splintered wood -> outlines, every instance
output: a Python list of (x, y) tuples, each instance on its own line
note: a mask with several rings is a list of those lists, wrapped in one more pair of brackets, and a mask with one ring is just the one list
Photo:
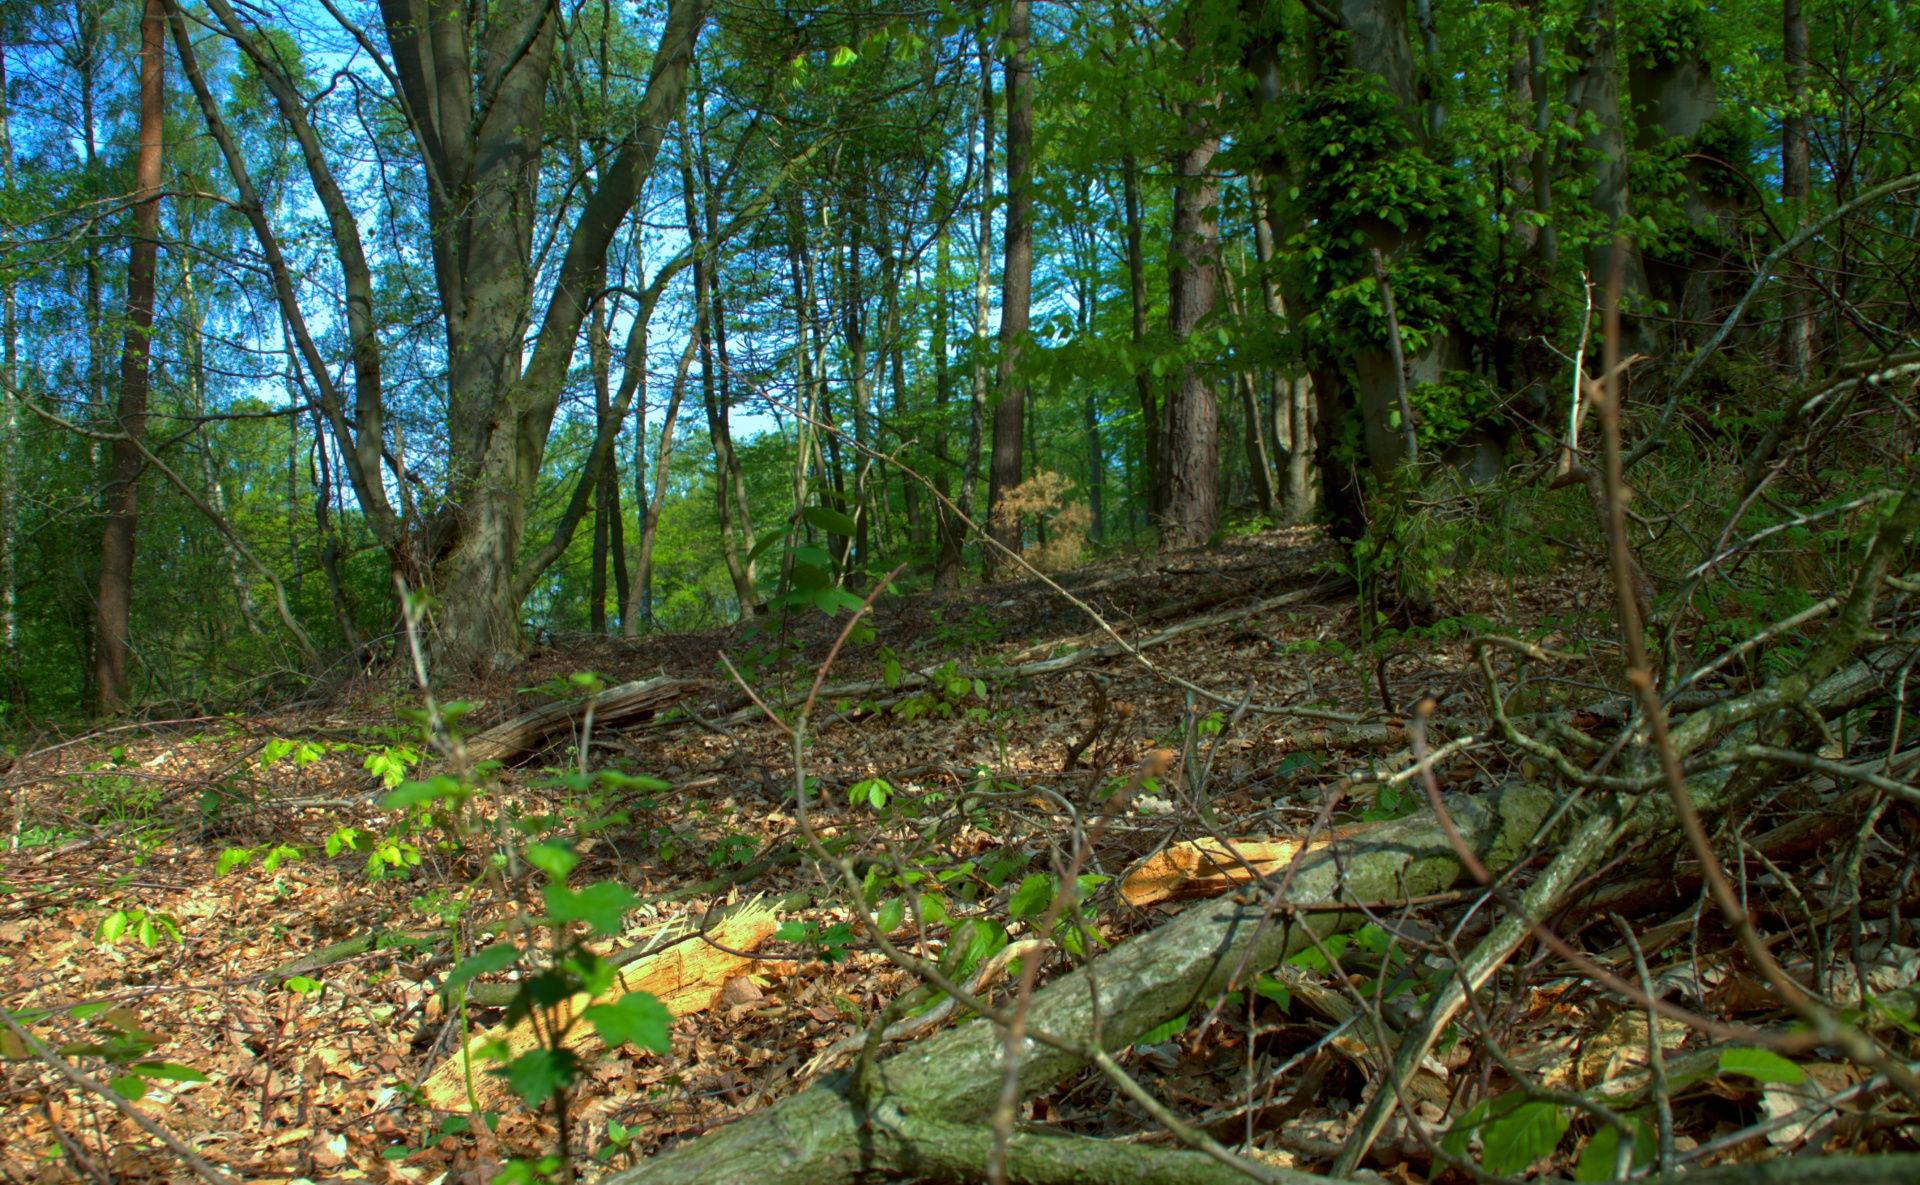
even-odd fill
[[(510, 760), (536, 751), (555, 733), (576, 727), (584, 717), (589, 696), (545, 705), (467, 739), (466, 754), (473, 761)], [(603, 692), (592, 702), (596, 726), (622, 723), (665, 707), (699, 687), (698, 683), (663, 676), (652, 680), (629, 682)]]
[[(695, 936), (621, 968), (611, 989), (597, 998), (580, 992), (556, 1011), (562, 1026), (592, 1004), (615, 1001), (628, 992), (643, 991), (652, 994), (677, 1018), (714, 1007), (727, 981), (751, 968), (757, 960), (730, 954)], [(470, 1038), (464, 1049), (437, 1068), (421, 1087), (427, 1105), (446, 1111), (500, 1111), (511, 1101), (503, 1079), (489, 1072), (502, 1064), (479, 1053), (489, 1043), (504, 1040), (514, 1057), (539, 1046), (540, 1040), (528, 1019), (510, 1027), (502, 1024)], [(709, 932), (713, 942), (736, 951), (750, 951), (769, 938), (778, 926), (772, 909), (754, 905), (736, 912)], [(564, 1044), (587, 1060), (605, 1049), (589, 1023), (581, 1022), (569, 1032)], [(472, 1097), (468, 1091), (470, 1064)]]
[[(1300, 850), (1300, 840), (1263, 841), (1232, 840), (1232, 852), (1214, 839), (1180, 842), (1154, 855), (1127, 874), (1120, 889), (1127, 902), (1138, 909), (1166, 902), (1219, 896), (1254, 879), (1249, 866), (1263, 876), (1281, 872)], [(1329, 841), (1324, 836), (1311, 846), (1317, 849)]]

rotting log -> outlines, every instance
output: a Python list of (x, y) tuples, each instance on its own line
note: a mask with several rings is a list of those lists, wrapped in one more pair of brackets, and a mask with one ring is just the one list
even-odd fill
[[(864, 1094), (845, 1071), (743, 1120), (607, 1178), (609, 1185), (750, 1181), (755, 1185), (817, 1185), (895, 1167), (907, 1172), (970, 1162), (998, 1097), (1002, 1038), (990, 1024), (978, 1019), (914, 1045), (878, 1063)], [(1084, 1047), (1097, 1038), (1108, 1052), (1125, 1048), (1144, 1032), (1177, 1016), (1207, 1009), (1238, 969), (1265, 970), (1312, 943), (1306, 929), (1323, 936), (1363, 923), (1361, 911), (1327, 910), (1264, 920), (1261, 895), (1249, 893), (1198, 903), (1162, 928), (1118, 946), (1095, 964), (1056, 979), (1033, 997), (1028, 1026)], [(1367, 829), (1342, 845), (1337, 857), (1325, 849), (1303, 858), (1288, 892), (1290, 902), (1318, 904), (1383, 900), (1446, 890), (1466, 875), (1437, 818), (1425, 812)], [(1447, 805), (1463, 841), (1490, 867), (1505, 867), (1522, 853), (1554, 805), (1553, 795), (1539, 786), (1516, 783), (1477, 798), (1455, 798)], [(1085, 1058), (1049, 1046), (1034, 1045), (1020, 1069), (1023, 1097), (1047, 1089), (1083, 1067)], [(1093, 1180), (1040, 1170), (1060, 1157), (1036, 1148), (1032, 1181)], [(1159, 1150), (1138, 1161), (1172, 1165)], [(923, 1143), (930, 1134), (965, 1146)], [(1273, 1170), (1279, 1179), (1308, 1178)], [(1102, 1154), (1102, 1165), (1123, 1154)]]
[(579, 726), (591, 705), (595, 727), (621, 724), (652, 713), (699, 689), (699, 683), (664, 676), (653, 679), (626, 683), (593, 696), (586, 696), (547, 704), (466, 739), (467, 756), (473, 761), (512, 760), (536, 751), (555, 733)]

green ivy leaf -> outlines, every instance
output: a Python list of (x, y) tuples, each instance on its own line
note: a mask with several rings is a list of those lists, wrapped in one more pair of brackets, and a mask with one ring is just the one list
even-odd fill
[(664, 1055), (671, 1051), (669, 1032), (673, 1018), (667, 1008), (648, 992), (629, 992), (614, 1003), (593, 1005), (584, 1010), (584, 1016), (610, 1049), (627, 1043)]

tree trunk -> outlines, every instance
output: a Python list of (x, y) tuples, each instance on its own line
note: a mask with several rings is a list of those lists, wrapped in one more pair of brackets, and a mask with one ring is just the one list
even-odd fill
[[(699, 242), (706, 227), (706, 243), (693, 265), (697, 307), (710, 310), (701, 322), (698, 335), (702, 398), (714, 460), (713, 486), (722, 557), (735, 591), (742, 620), (752, 615), (757, 598), (734, 527), (733, 504), (733, 461), (730, 435), (726, 421), (726, 409), (719, 403), (711, 313), (719, 308), (715, 271), (716, 258), (717, 217), (713, 207), (718, 195), (706, 193), (707, 216), (702, 224), (692, 156), (696, 150), (690, 141), (683, 144), (681, 170), (689, 241)], [(704, 157), (707, 148), (703, 137), (697, 151)]]
[(699, 331), (703, 329), (708, 310), (701, 306), (696, 316), (695, 332), (691, 334), (679, 360), (662, 422), (660, 442), (656, 451), (655, 470), (651, 496), (645, 503), (635, 573), (635, 583), (643, 598), (644, 626), (650, 630), (654, 627), (652, 599), (652, 554), (657, 536), (657, 529), (666, 498), (668, 472), (673, 449), (673, 432), (687, 385), (693, 359), (698, 347)]
[[(1607, 230), (1586, 252), (1585, 266), (1591, 281), (1603, 286), (1609, 283), (1615, 260), (1610, 235), (1620, 222), (1632, 214), (1628, 159), (1620, 105), (1614, 0), (1589, 0), (1570, 47), (1576, 66), (1569, 79), (1567, 98), (1572, 126), (1589, 129), (1581, 141), (1590, 183), (1589, 203)], [(1626, 304), (1644, 300), (1648, 289), (1639, 249), (1629, 243), (1621, 265), (1620, 290)], [(1650, 354), (1654, 348), (1639, 317), (1624, 316), (1621, 328)]]
[[(610, 449), (606, 461), (600, 466), (594, 492), (595, 512), (592, 545), (589, 598), (589, 630), (598, 636), (607, 633), (606, 595), (607, 575), (615, 513), (614, 491), (618, 488)], [(588, 330), (589, 367), (594, 391), (596, 431), (603, 428), (611, 413), (611, 348), (608, 338), (606, 300), (604, 296), (594, 304)]]
[[(1789, 211), (1797, 218), (1804, 215), (1804, 203), (1811, 193), (1810, 153), (1807, 105), (1807, 85), (1809, 70), (1809, 33), (1802, 0), (1783, 0), (1783, 36), (1788, 112), (1782, 122), (1782, 170), (1781, 195), (1789, 204)], [(1789, 361), (1797, 380), (1804, 382), (1810, 373), (1813, 351), (1813, 315), (1805, 288), (1798, 285), (1790, 295), (1786, 330)]]
[(1083, 412), (1088, 454), (1088, 495), (1091, 518), (1090, 537), (1095, 543), (1105, 541), (1104, 490), (1107, 462), (1102, 446), (1096, 394), (1090, 391), (1085, 396)]
[(954, 517), (945, 501), (952, 496), (948, 434), (952, 375), (948, 356), (951, 313), (948, 294), (951, 271), (950, 199), (945, 170), (940, 173), (938, 204), (943, 213), (936, 235), (931, 358), (935, 378), (934, 487), (940, 496), (934, 500), (934, 521), (938, 546), (933, 579), (935, 590), (949, 590), (957, 587), (961, 566), (960, 550), (966, 530)]
[[(26, 707), (19, 645), (17, 547), (19, 528), (18, 502), (20, 481), (19, 423), (15, 399), (18, 381), (16, 289), (11, 272), (0, 283), (0, 705), (10, 709), (8, 723), (15, 726)], [(15, 176), (4, 40), (0, 40), (0, 181), (9, 204), (13, 200)]]
[[(1140, 476), (1147, 490), (1149, 519), (1156, 520), (1161, 508), (1160, 410), (1157, 406), (1151, 372), (1144, 359), (1147, 331), (1147, 287), (1137, 161), (1132, 153), (1123, 155), (1121, 165), (1131, 320), (1131, 342), (1136, 355), (1133, 374), (1136, 398), (1141, 411), (1141, 429), (1143, 453)], [(1134, 492), (1137, 500), (1139, 489), (1135, 485)]]
[[(1263, 517), (1270, 521), (1277, 521), (1276, 493), (1255, 375), (1249, 368), (1234, 372), (1233, 384), (1239, 397), (1243, 422), (1242, 441), (1255, 494)], [(1230, 314), (1236, 323), (1244, 325), (1248, 322), (1240, 303), (1232, 272), (1222, 268), (1221, 274), (1226, 291)], [(1263, 182), (1257, 177), (1250, 179), (1250, 188), (1257, 190)]]
[(1650, 57), (1647, 50), (1635, 55), (1629, 73), (1629, 94), (1637, 119), (1636, 149), (1655, 160), (1662, 145), (1671, 144), (1687, 154), (1674, 166), (1681, 175), (1683, 217), (1693, 229), (1696, 248), (1687, 259), (1643, 256), (1650, 295), (1666, 304), (1675, 329), (1672, 335), (1675, 352), (1691, 352), (1695, 335), (1716, 321), (1713, 279), (1723, 269), (1722, 253), (1710, 249), (1721, 215), (1733, 213), (1728, 202), (1711, 195), (1712, 173), (1720, 167), (1687, 150), (1716, 111), (1717, 94), (1712, 71), (1696, 38), (1677, 28), (1666, 30), (1666, 42)]
[(144, 0), (139, 61), (139, 124), (135, 176), (134, 233), (127, 278), (127, 327), (122, 354), (117, 430), (128, 438), (113, 442), (111, 478), (104, 497), (107, 511), (102, 541), (102, 558), (96, 614), (95, 667), (100, 709), (111, 714), (127, 707), (130, 615), (138, 508), (137, 481), (144, 464), (137, 442), (144, 435), (149, 389), (149, 367), (159, 241), (159, 203), (161, 195), (166, 15), (163, 0)]
[[(997, 401), (994, 408), (989, 487), (989, 534), (1003, 548), (1017, 555), (1023, 548), (1020, 516), (1002, 511), (1002, 504), (1022, 480), (1023, 427), (1026, 410), (1025, 382), (1018, 373), (1020, 340), (1028, 331), (1033, 260), (1031, 218), (1032, 73), (1027, 59), (1031, 0), (1012, 0), (1007, 37), (1009, 50), (1003, 64), (1007, 105), (1007, 189), (1001, 314), (998, 335), (1000, 351)], [(983, 554), (983, 578), (991, 581), (1002, 564), (999, 548), (988, 547)]]
[[(981, 80), (979, 115), (981, 155), (980, 184), (975, 248), (973, 344), (967, 444), (963, 457), (956, 507), (962, 519), (973, 519), (981, 458), (981, 441), (987, 401), (987, 325), (990, 309), (990, 275), (994, 149), (992, 65), (985, 31), (978, 34), (977, 48)], [(947, 587), (956, 585), (967, 528), (963, 522), (952, 532), (952, 574)]]
[[(1213, 386), (1200, 366), (1185, 361), (1168, 400), (1162, 471), (1164, 490), (1160, 526), (1160, 550), (1171, 551), (1204, 545), (1218, 527), (1218, 415)], [(1169, 282), (1169, 329), (1174, 342), (1184, 346), (1214, 309), (1218, 276), (1218, 233), (1214, 210), (1218, 190), (1209, 166), (1221, 143), (1198, 107), (1190, 104), (1185, 114), (1188, 144), (1176, 158)]]

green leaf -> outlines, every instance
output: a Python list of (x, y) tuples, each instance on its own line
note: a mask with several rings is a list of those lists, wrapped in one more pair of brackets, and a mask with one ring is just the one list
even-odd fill
[(1289, 988), (1271, 975), (1262, 974), (1255, 985), (1255, 992), (1262, 997), (1275, 1003), (1283, 1013), (1290, 1013), (1291, 1001), (1291, 993)]
[(412, 1151), (404, 1145), (395, 1145), (382, 1150), (381, 1155), (382, 1160), (395, 1161), (404, 1160)]
[(618, 934), (623, 927), (623, 913), (639, 904), (637, 897), (624, 886), (613, 882), (598, 882), (577, 893), (560, 884), (551, 884), (542, 889), (550, 917), (557, 922), (584, 921), (598, 933), (609, 936)]
[(671, 1052), (669, 1032), (672, 1021), (671, 1013), (653, 995), (643, 992), (630, 992), (613, 1004), (594, 1004), (583, 1011), (585, 1017), (609, 1048), (630, 1044), (665, 1055)]
[(133, 1074), (128, 1074), (113, 1077), (109, 1083), (110, 1088), (117, 1094), (130, 1101), (139, 1101), (147, 1092), (147, 1086), (141, 1078)]
[(891, 934), (898, 930), (904, 922), (906, 914), (906, 904), (903, 898), (893, 898), (882, 905), (876, 914), (876, 923), (881, 934)]
[[(843, 69), (851, 65), (858, 60), (858, 54), (851, 48), (843, 45), (836, 49), (830, 63), (834, 68)], [(809, 508), (809, 517), (812, 510), (818, 508)]]
[(1748, 1048), (1731, 1048), (1722, 1051), (1719, 1058), (1719, 1070), (1724, 1073), (1738, 1073), (1762, 1083), (1802, 1083), (1806, 1078), (1800, 1066), (1769, 1050)]
[(456, 778), (446, 775), (437, 775), (431, 778), (419, 781), (404, 781), (382, 799), (382, 807), (387, 810), (401, 810), (424, 803), (444, 799), (465, 799), (472, 792)]
[[(1594, 1134), (1583, 1150), (1574, 1174), (1577, 1183), (1612, 1181), (1618, 1149), (1619, 1133), (1611, 1124), (1599, 1123)], [(1630, 1116), (1627, 1121), (1633, 1134), (1634, 1144), (1632, 1167), (1637, 1169), (1652, 1163), (1657, 1153), (1657, 1136), (1649, 1125)]]
[(1489, 1121), (1482, 1131), (1483, 1163), (1489, 1172), (1503, 1176), (1517, 1175), (1537, 1161), (1551, 1154), (1567, 1128), (1567, 1121), (1559, 1104), (1541, 1101), (1526, 1101)]
[(537, 1107), (574, 1081), (580, 1065), (577, 1055), (564, 1047), (557, 1050), (542, 1048), (533, 1049), (515, 1058), (505, 1068), (489, 1072), (504, 1079), (510, 1088), (529, 1105)]
[(1141, 1034), (1135, 1041), (1135, 1045), (1151, 1045), (1163, 1043), (1184, 1031), (1188, 1023), (1188, 1013), (1183, 1013)]
[(1009, 916), (1016, 920), (1041, 913), (1051, 901), (1054, 891), (1053, 879), (1049, 875), (1036, 873), (1025, 878), (1014, 892), (1009, 903)]
[(164, 1061), (136, 1062), (129, 1067), (132, 1073), (150, 1079), (185, 1082), (209, 1082), (209, 1078), (199, 1071), (181, 1064)]
[(126, 932), (129, 920), (127, 911), (121, 910), (113, 913), (103, 920), (96, 934), (96, 941), (109, 946), (120, 939)]
[(216, 876), (225, 876), (235, 868), (249, 864), (254, 854), (250, 848), (236, 847), (224, 849), (217, 860)]
[[(803, 513), (806, 520), (818, 529), (844, 537), (854, 537), (857, 533), (857, 525), (851, 517), (827, 507), (821, 506), (806, 507)], [(839, 52), (851, 55), (851, 51), (844, 48)]]
[(579, 857), (572, 851), (571, 845), (560, 841), (548, 841), (527, 847), (525, 854), (527, 861), (546, 874), (556, 883), (563, 882), (572, 869), (577, 865)]
[(505, 942), (495, 944), (476, 952), (462, 961), (447, 978), (443, 990), (450, 994), (454, 993), (467, 982), (480, 975), (498, 973), (515, 964), (519, 958), (519, 950)]
[(307, 994), (320, 990), (322, 986), (321, 982), (305, 976), (291, 976), (283, 984), (288, 990), (301, 994)]

